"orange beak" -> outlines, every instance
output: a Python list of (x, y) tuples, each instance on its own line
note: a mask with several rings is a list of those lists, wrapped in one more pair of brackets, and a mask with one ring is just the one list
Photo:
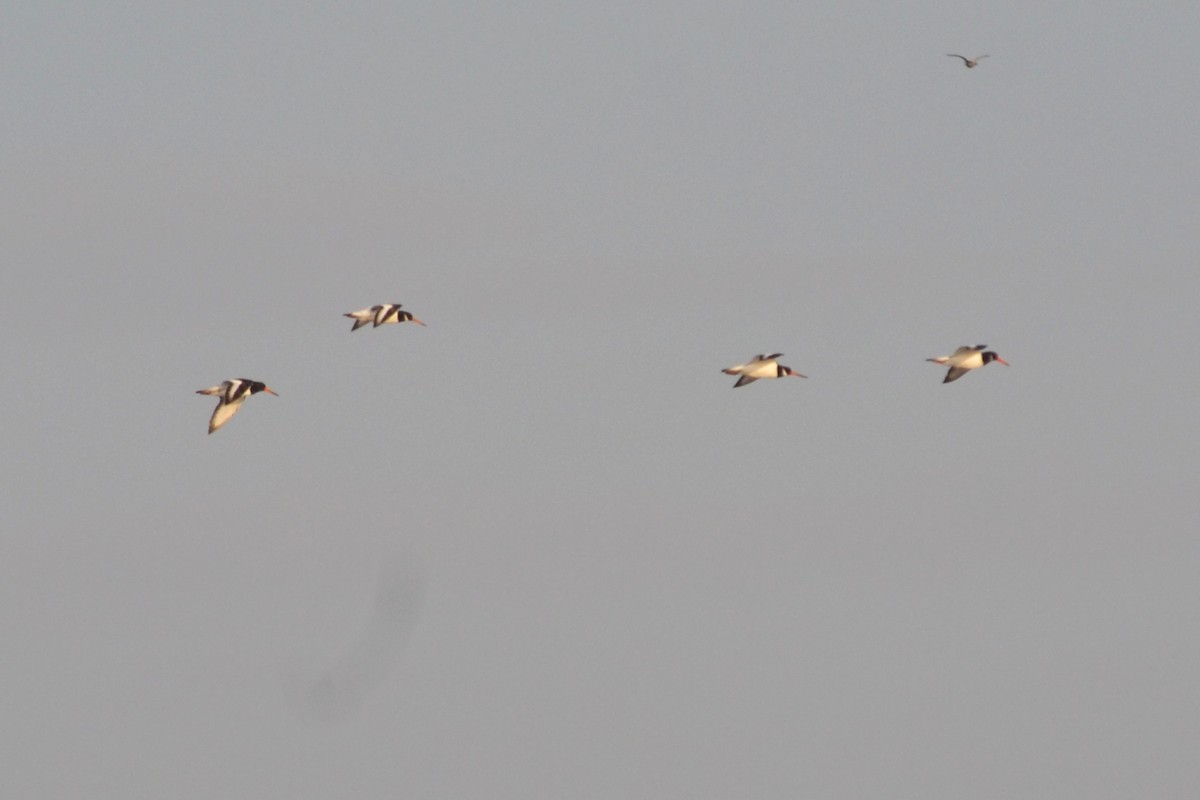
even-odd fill
[(414, 316), (411, 319), (411, 321), (416, 323), (422, 326), (427, 327), (426, 323), (425, 323)]
[(998, 356), (994, 360), (1006, 366), (1010, 366), (1010, 364), (1002, 358)]
[(268, 387), (264, 387), (264, 391), (278, 397), (279, 395), (273, 390)]

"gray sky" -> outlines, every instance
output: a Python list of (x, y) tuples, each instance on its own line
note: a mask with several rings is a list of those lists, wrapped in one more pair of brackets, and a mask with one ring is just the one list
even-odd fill
[[(850, 3), (402, 3), (9, 4), (0, 38), (0, 221), (5, 408), (0, 576), (0, 775), (11, 797), (92, 798), (1192, 798), (1200, 781), (1200, 611), (1195, 400), (1200, 199), (1195, 3)], [(213, 403), (193, 391), (239, 375), (267, 381), (281, 397), (257, 396), (219, 434), (205, 435)], [(721, 368), (773, 349), (811, 378), (732, 389)], [(1009, 359), (947, 386), (926, 358), (980, 341)], [(396, 300), (430, 324), (350, 331), (342, 312)], [(992, 56), (970, 72), (945, 53)]]

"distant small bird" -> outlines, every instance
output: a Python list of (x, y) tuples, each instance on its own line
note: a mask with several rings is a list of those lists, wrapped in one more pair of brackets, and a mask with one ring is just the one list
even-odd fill
[(974, 347), (966, 346), (959, 347), (952, 355), (926, 359), (927, 361), (950, 366), (943, 383), (948, 383), (958, 379), (970, 371), (984, 366), (994, 361), (1009, 366), (1007, 362), (996, 353), (991, 351), (986, 351), (987, 345), (978, 345)]
[(804, 378), (808, 377), (795, 371), (789, 367), (777, 364), (777, 359), (783, 355), (781, 352), (768, 355), (757, 355), (749, 362), (721, 370), (728, 375), (740, 375), (739, 380), (735, 383), (733, 388), (737, 388), (760, 379), (771, 379), (789, 376)]
[(946, 54), (950, 57), (955, 57), (963, 60), (966, 68), (971, 69), (977, 66), (980, 60), (989, 57), (988, 55), (982, 55), (974, 57), (974, 59), (969, 59), (964, 56), (956, 54)]
[(344, 314), (344, 316), (355, 319), (352, 332), (369, 323), (373, 323), (374, 328), (386, 324), (394, 324), (411, 321), (423, 326), (427, 325), (409, 312), (401, 310), (401, 304), (393, 303), (391, 304), (376, 305), (369, 308)]
[(248, 397), (253, 394), (264, 391), (278, 397), (278, 394), (261, 382), (240, 378), (224, 381), (218, 385), (205, 389), (196, 391), (200, 394), (219, 396), (219, 401), (210, 420), (208, 434), (215, 432), (234, 416)]

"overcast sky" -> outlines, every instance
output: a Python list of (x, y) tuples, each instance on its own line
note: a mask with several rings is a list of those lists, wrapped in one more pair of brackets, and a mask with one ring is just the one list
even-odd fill
[[(30, 798), (985, 798), (1193, 798), (1200, 781), (1200, 607), (1196, 421), (1200, 219), (1196, 3), (644, 3), (17, 3), (8, 4), (0, 37), (0, 320), (6, 383), (0, 466), (0, 783), (6, 796)], [(214, 402), (193, 392), (235, 376), (265, 381), (281, 396), (257, 395), (216, 435), (205, 434)], [(719, 369), (774, 350), (809, 380), (760, 382), (736, 391)], [(944, 369), (922, 359), (983, 342), (1008, 359), (943, 386)], [(351, 331), (343, 312), (396, 301), (428, 323)], [(973, 70), (945, 54), (991, 55)]]

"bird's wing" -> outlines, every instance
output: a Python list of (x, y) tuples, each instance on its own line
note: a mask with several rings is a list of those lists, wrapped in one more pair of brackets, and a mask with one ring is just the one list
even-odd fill
[(205, 389), (199, 390), (196, 393), (207, 395), (217, 395), (221, 394), (225, 387), (225, 383), (222, 383)]
[(958, 367), (951, 367), (948, 371), (944, 379), (943, 383), (948, 383), (956, 380), (969, 372), (969, 369)]
[(352, 330), (352, 332), (372, 321), (375, 311), (372, 309), (368, 308), (352, 312), (345, 313), (344, 316), (355, 320)]
[(742, 375), (736, 383), (735, 383), (733, 388), (737, 388), (754, 382), (758, 379), (754, 378), (747, 375)]
[(987, 345), (980, 345), (975, 347), (967, 346), (959, 346), (954, 352), (951, 357), (956, 357), (966, 355), (983, 350)]
[(990, 57), (989, 56), (985, 54), (985, 55), (976, 56), (973, 60), (977, 61), (985, 58)]
[(966, 63), (969, 59), (964, 56), (956, 54), (947, 54), (948, 57), (956, 57), (961, 59), (965, 61)]
[(215, 409), (210, 420), (209, 430), (209, 434), (213, 433), (221, 427), (235, 415), (242, 405), (242, 401), (227, 403), (222, 400)]
[(386, 309), (389, 307), (385, 305), (377, 305), (372, 307), (373, 317), (373, 327), (377, 327), (382, 324), (386, 316)]
[(224, 396), (224, 402), (229, 403), (237, 403), (249, 396), (249, 391), (253, 382), (252, 380), (241, 378), (231, 382)]

